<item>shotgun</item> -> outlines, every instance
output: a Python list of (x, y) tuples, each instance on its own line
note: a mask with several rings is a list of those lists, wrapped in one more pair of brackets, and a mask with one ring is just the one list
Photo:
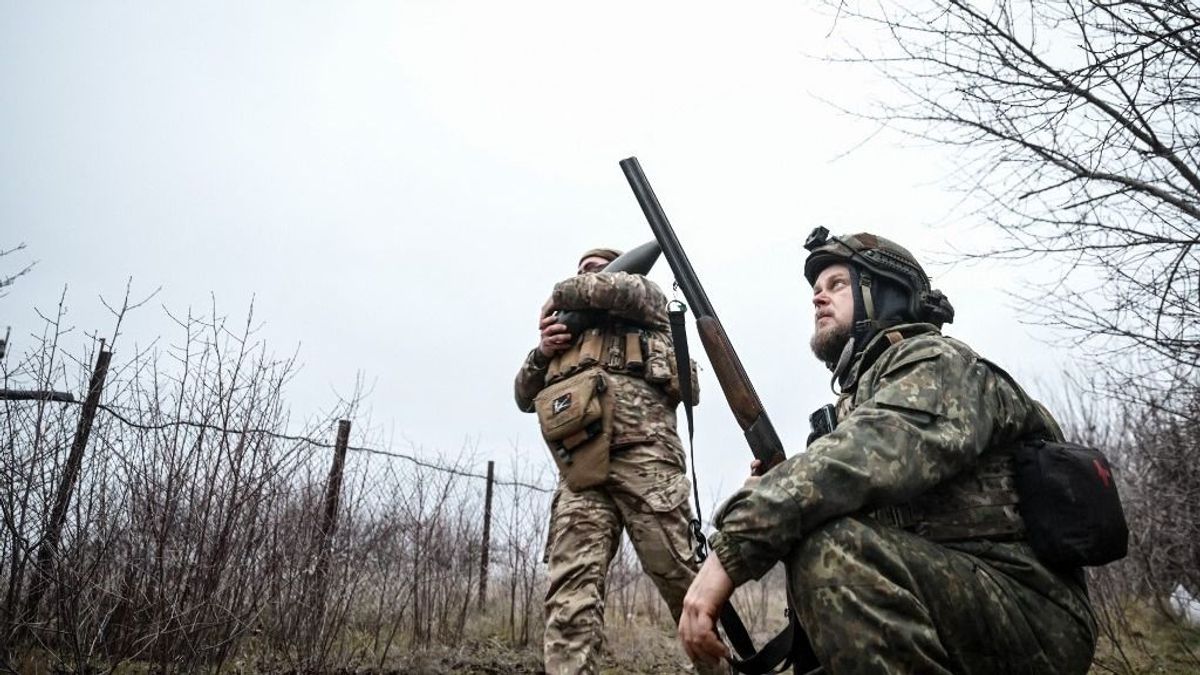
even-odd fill
[(620, 165), (642, 209), (681, 290), (695, 315), (699, 336), (730, 407), (756, 459), (762, 462), (760, 474), (786, 459), (781, 441), (772, 424), (729, 339), (636, 158), (631, 157), (620, 161)]

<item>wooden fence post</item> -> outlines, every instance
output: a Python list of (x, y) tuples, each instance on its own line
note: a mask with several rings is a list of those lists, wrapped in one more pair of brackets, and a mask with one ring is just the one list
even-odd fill
[(342, 484), (345, 458), (351, 425), (350, 420), (339, 420), (333, 459), (327, 481), (322, 510), (315, 538), (316, 556), (311, 583), (306, 591), (309, 595), (310, 622), (311, 639), (316, 639), (319, 634), (326, 608), (327, 578)]
[(41, 601), (48, 587), (52, 573), (51, 567), (58, 548), (69, 505), (98, 407), (112, 354), (101, 339), (100, 349), (73, 441), (45, 534), (39, 548), (34, 573), (26, 603), (25, 616), (27, 621), (34, 622)]
[(339, 420), (333, 461), (330, 470), (324, 498), (324, 505), (319, 534), (318, 581), (323, 589), (327, 570), (329, 553), (332, 546), (332, 539), (336, 526), (337, 512), (340, 500), (340, 493), (343, 479), (344, 465), (351, 425), (350, 420)]
[(478, 603), (480, 610), (484, 609), (487, 593), (490, 538), (494, 477), (494, 461), (488, 461), (482, 542), (481, 563)]

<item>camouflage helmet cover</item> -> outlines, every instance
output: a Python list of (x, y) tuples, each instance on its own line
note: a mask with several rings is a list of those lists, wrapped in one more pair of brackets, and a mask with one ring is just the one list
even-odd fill
[(828, 238), (811, 248), (805, 263), (805, 275), (810, 284), (814, 284), (820, 271), (829, 265), (837, 262), (854, 263), (875, 273), (893, 278), (912, 290), (929, 290), (929, 280), (922, 267), (908, 250), (889, 239), (868, 233), (859, 233), (846, 236)]
[(818, 227), (809, 236), (805, 246), (810, 252), (805, 262), (804, 273), (810, 285), (814, 284), (819, 273), (831, 264), (842, 263), (854, 266), (859, 270), (897, 283), (907, 291), (910, 316), (912, 320), (926, 321), (940, 325), (953, 321), (953, 309), (941, 291), (931, 289), (929, 277), (909, 250), (886, 238), (868, 233), (859, 233), (838, 237), (830, 237), (826, 228)]

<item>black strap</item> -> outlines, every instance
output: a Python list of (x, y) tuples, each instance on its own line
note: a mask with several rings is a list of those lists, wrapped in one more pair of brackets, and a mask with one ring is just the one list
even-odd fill
[(764, 675), (768, 673), (781, 673), (790, 667), (795, 675), (823, 672), (806, 634), (796, 618), (796, 614), (789, 593), (787, 613), (788, 625), (756, 652), (745, 628), (730, 604), (723, 607), (720, 617), (721, 625), (740, 658), (729, 658), (731, 668), (746, 675)]
[[(773, 672), (780, 672), (794, 664), (797, 672), (804, 672), (818, 666), (807, 638), (797, 622), (789, 597), (788, 610), (788, 626), (757, 651), (747, 629), (731, 603), (724, 604), (720, 611), (719, 622), (738, 657), (729, 659), (731, 667), (746, 675), (762, 675)], [(686, 305), (675, 299), (667, 306), (676, 361), (679, 389), (687, 421), (689, 449), (695, 505), (695, 516), (690, 523), (692, 535), (696, 542), (695, 556), (701, 563), (707, 558), (708, 544), (702, 530), (702, 520), (694, 455), (693, 396), (693, 387), (685, 324)]]
[(695, 516), (690, 522), (691, 533), (696, 542), (695, 554), (699, 562), (703, 562), (707, 556), (707, 542), (702, 530), (702, 519), (694, 454), (693, 391), (685, 322), (686, 305), (676, 299), (667, 304), (680, 394), (684, 406), (687, 423), (690, 460), (695, 507)]

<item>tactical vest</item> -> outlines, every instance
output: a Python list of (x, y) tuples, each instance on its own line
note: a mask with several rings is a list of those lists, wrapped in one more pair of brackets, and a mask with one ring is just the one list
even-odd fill
[[(546, 377), (547, 386), (594, 367), (602, 368), (607, 371), (644, 379), (648, 383), (663, 390), (674, 403), (680, 400), (679, 383), (673, 346), (663, 333), (635, 326), (613, 323), (587, 329), (568, 350), (553, 358), (548, 366)], [(698, 404), (698, 388), (696, 384), (696, 365), (693, 360), (690, 364), (693, 387), (693, 405)]]
[[(870, 515), (880, 522), (909, 531), (934, 541), (977, 540), (1011, 541), (1023, 538), (1026, 529), (1017, 507), (1019, 500), (1015, 483), (1014, 451), (1021, 441), (1015, 439), (1010, 443), (986, 449), (974, 466), (945, 481), (905, 504), (878, 509)], [(843, 394), (837, 405), (839, 419), (844, 419), (854, 407), (851, 394)], [(889, 346), (905, 339), (899, 333), (886, 334)], [(1031, 408), (1041, 409), (1030, 400)], [(985, 360), (995, 373), (997, 368)]]
[(981, 539), (1000, 541), (1016, 540), (1023, 537), (1025, 529), (1018, 508), (1013, 455), (1014, 445), (984, 451), (977, 465), (940, 484), (906, 504), (876, 510), (873, 515), (878, 520), (938, 542)]

